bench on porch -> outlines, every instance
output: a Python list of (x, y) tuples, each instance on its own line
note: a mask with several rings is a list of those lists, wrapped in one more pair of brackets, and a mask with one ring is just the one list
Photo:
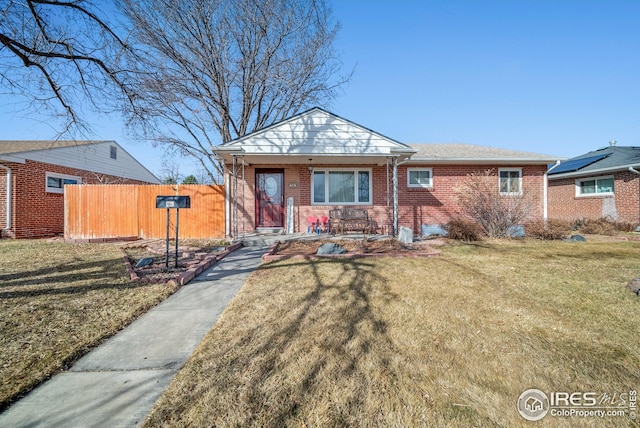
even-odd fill
[(368, 234), (376, 230), (375, 222), (369, 218), (367, 210), (355, 208), (343, 208), (341, 209), (333, 209), (329, 211), (329, 220), (328, 224), (330, 234), (334, 234), (338, 233), (343, 234), (349, 231), (356, 231)]

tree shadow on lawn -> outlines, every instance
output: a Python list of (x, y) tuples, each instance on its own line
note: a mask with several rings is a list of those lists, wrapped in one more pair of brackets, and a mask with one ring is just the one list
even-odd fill
[[(229, 308), (219, 329), (214, 329), (200, 349), (190, 368), (184, 371), (186, 384), (176, 383), (177, 397), (167, 398), (171, 404), (157, 406), (158, 411), (147, 425), (173, 418), (176, 422), (184, 418), (182, 412), (192, 412), (203, 419), (194, 423), (270, 426), (279, 427), (303, 420), (313, 425), (356, 425), (361, 415), (374, 419), (392, 411), (400, 412), (403, 405), (400, 390), (406, 388), (402, 381), (410, 375), (398, 359), (402, 354), (394, 344), (382, 308), (400, 298), (390, 288), (378, 265), (362, 258), (334, 260), (314, 259), (302, 262), (291, 260), (269, 263), (260, 267)], [(210, 380), (203, 383), (192, 381), (204, 375)], [(206, 372), (188, 374), (192, 370), (197, 371), (206, 366)], [(183, 407), (175, 404), (173, 400), (180, 401)], [(200, 360), (213, 363), (214, 367), (208, 365)]]
[[(397, 382), (397, 375), (391, 368), (389, 356), (396, 348), (388, 334), (387, 323), (372, 304), (372, 294), (376, 293), (382, 301), (386, 303), (399, 297), (389, 291), (384, 279), (375, 271), (376, 264), (358, 258), (340, 261), (311, 260), (309, 264), (315, 283), (313, 287), (300, 298), (292, 302), (291, 312), (295, 314), (281, 328), (274, 331), (264, 341), (258, 352), (267, 354), (276, 345), (282, 349), (296, 345), (302, 335), (306, 335), (306, 327), (326, 334), (303, 340), (299, 352), (310, 353), (315, 357), (307, 362), (304, 375), (289, 384), (274, 397), (281, 407), (268, 416), (273, 426), (282, 426), (295, 415), (298, 407), (311, 394), (318, 389), (325, 389), (328, 385), (321, 385), (327, 381), (335, 382), (340, 394), (340, 409), (334, 409), (337, 417), (352, 417), (366, 407), (367, 392), (358, 388), (366, 389), (376, 375), (388, 378), (386, 382)], [(278, 369), (279, 355), (273, 353), (264, 366), (264, 375)], [(330, 266), (342, 272), (329, 279), (320, 272), (321, 265)], [(264, 394), (258, 393), (251, 396), (250, 400), (258, 407), (264, 402)], [(361, 362), (368, 359), (377, 365), (373, 368), (363, 369)], [(386, 351), (381, 355), (375, 352), (382, 349)], [(374, 291), (373, 284), (382, 287)]]
[[(137, 288), (141, 284), (128, 281), (121, 258), (117, 257), (112, 259), (86, 262), (67, 263), (20, 273), (0, 275), (0, 288), (5, 289), (0, 294), (0, 299), (6, 299), (32, 296), (62, 294), (78, 294), (102, 289), (115, 288)], [(76, 281), (81, 281), (87, 285), (71, 286), (63, 286)], [(119, 278), (123, 279), (120, 283), (113, 281)]]

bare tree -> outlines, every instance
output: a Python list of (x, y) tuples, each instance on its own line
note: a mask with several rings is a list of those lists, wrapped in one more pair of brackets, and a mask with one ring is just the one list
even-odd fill
[(533, 201), (526, 190), (515, 183), (510, 183), (512, 189), (518, 189), (522, 191), (502, 192), (498, 184), (498, 176), (494, 168), (484, 171), (479, 171), (469, 174), (461, 185), (455, 189), (456, 195), (456, 201), (465, 216), (477, 223), (489, 237), (508, 237), (513, 227), (522, 224), (529, 216), (533, 207)]
[[(119, 36), (96, 5), (86, 0), (0, 0), (0, 89), (11, 95), (22, 95), (35, 102), (33, 109), (44, 109), (63, 118), (63, 127), (60, 133), (87, 128), (82, 118), (82, 110), (91, 107), (98, 111), (112, 111), (124, 101), (132, 112), (135, 95), (126, 84), (126, 58), (130, 59), (132, 53), (125, 39)], [(101, 5), (112, 6), (111, 1)], [(123, 55), (128, 50), (129, 56)]]
[(337, 76), (342, 65), (334, 53), (333, 44), (338, 28), (324, 0), (211, 0), (191, 1), (169, 0), (119, 0), (123, 11), (130, 20), (136, 42), (145, 53), (146, 62), (141, 63), (146, 74), (141, 74), (137, 84), (145, 120), (135, 122), (142, 137), (157, 143), (168, 145), (182, 154), (193, 156), (208, 173), (211, 180), (217, 182), (223, 171), (211, 152), (212, 147), (267, 126), (312, 106), (325, 104), (335, 97), (337, 89), (349, 78)]

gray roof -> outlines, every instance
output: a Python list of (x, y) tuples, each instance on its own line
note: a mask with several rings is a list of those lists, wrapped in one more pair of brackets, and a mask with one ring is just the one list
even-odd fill
[(106, 141), (68, 140), (0, 140), (0, 154), (7, 154), (20, 153), (57, 148), (94, 144), (103, 143)]
[(455, 163), (500, 163), (504, 164), (511, 163), (547, 164), (562, 159), (561, 157), (521, 151), (468, 144), (449, 143), (445, 144), (409, 144), (410, 147), (419, 151), (412, 156), (409, 162), (418, 163), (418, 162)]
[[(549, 178), (557, 178), (590, 174), (610, 172), (627, 169), (634, 166), (640, 166), (640, 147), (624, 146), (609, 146), (596, 150), (568, 159), (553, 167), (549, 171)], [(577, 169), (568, 172), (565, 166), (570, 163), (576, 165)], [(582, 165), (581, 159), (586, 159), (587, 165)], [(587, 162), (591, 158), (592, 162)]]

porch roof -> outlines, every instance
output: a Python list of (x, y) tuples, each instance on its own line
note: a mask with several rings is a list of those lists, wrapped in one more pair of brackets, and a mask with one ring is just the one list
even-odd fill
[[(233, 155), (242, 156), (249, 164), (265, 164), (269, 163), (286, 164), (297, 164), (311, 162), (316, 165), (323, 164), (383, 164), (387, 157), (396, 157), (401, 161), (416, 153), (415, 149), (324, 110), (316, 107), (284, 121), (225, 144), (213, 148), (213, 152), (226, 162), (231, 162)], [(353, 160), (357, 155), (357, 161)]]

